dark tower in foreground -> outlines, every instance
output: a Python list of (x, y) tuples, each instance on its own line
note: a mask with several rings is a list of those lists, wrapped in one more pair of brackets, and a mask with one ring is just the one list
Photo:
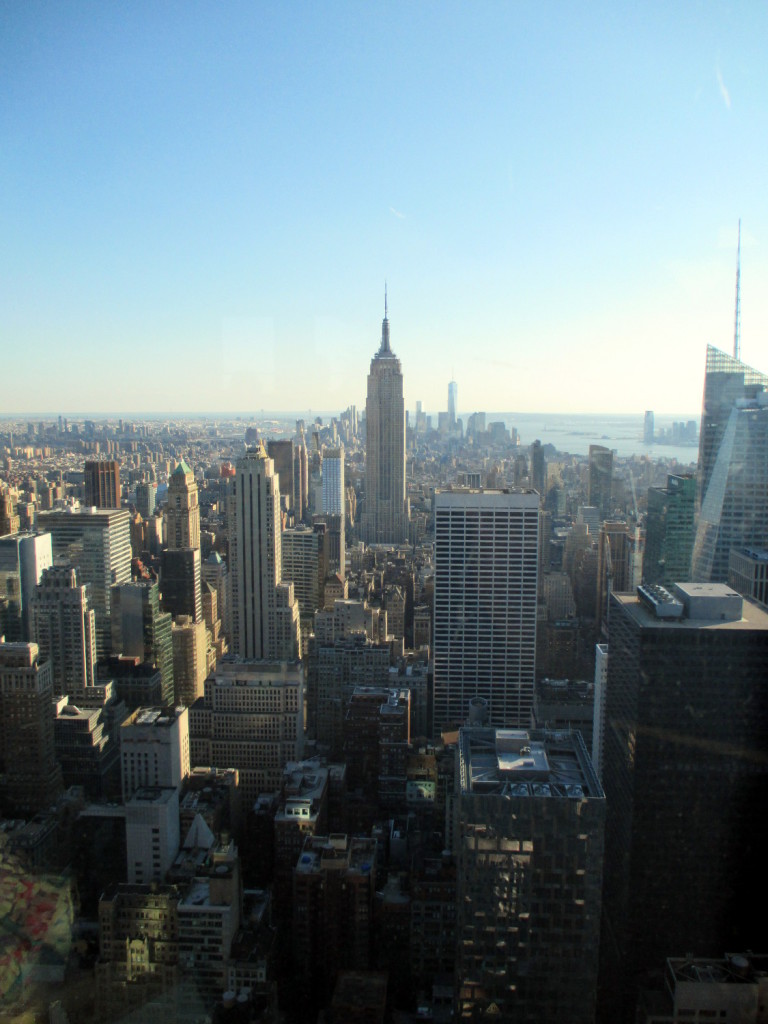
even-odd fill
[(458, 854), (457, 905), (456, 1020), (469, 1021), (536, 1022), (540, 1024), (593, 1024), (595, 1011), (605, 812), (604, 794), (579, 733), (479, 728), (463, 728), (459, 734), (458, 790), (455, 807), (455, 839)]
[(611, 598), (603, 783), (607, 802), (604, 909), (601, 954), (608, 1021), (622, 1018), (610, 996), (623, 999), (628, 1012), (637, 988), (649, 971), (662, 970), (667, 957), (677, 955), (720, 956), (724, 950), (758, 949), (764, 938), (763, 917), (754, 904), (765, 861), (760, 837), (768, 793), (768, 613), (722, 584), (684, 584), (639, 588), (637, 595), (614, 594)]

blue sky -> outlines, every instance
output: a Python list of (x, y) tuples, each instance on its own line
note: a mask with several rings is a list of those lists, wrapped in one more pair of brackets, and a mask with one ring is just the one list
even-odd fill
[(384, 279), (388, 280), (392, 346), (403, 362), (407, 407), (443, 408), (452, 371), (458, 382), (459, 410), (689, 412), (700, 407), (706, 343), (732, 347), (737, 221), (742, 218), (742, 356), (768, 370), (768, 60), (768, 8), (765, 4), (375, 3), (22, 3), (0, 2), (0, 395), (0, 411), (109, 412), (164, 410), (339, 409), (364, 402), (366, 373), (379, 339)]

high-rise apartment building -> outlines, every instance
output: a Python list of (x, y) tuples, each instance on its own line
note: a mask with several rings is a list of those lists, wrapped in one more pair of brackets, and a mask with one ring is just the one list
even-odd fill
[(534, 491), (460, 490), (435, 493), (434, 674), (433, 726), (436, 736), (447, 723), (461, 723), (466, 719), (469, 703), (476, 696), (488, 701), (491, 726), (530, 726), (534, 692), (535, 668), (539, 497)]
[(41, 512), (38, 518), (39, 527), (51, 533), (54, 560), (65, 560), (78, 569), (79, 582), (90, 585), (89, 598), (95, 613), (97, 652), (99, 660), (111, 654), (111, 589), (114, 584), (127, 582), (131, 579), (130, 514), (127, 509), (110, 510), (104, 509), (82, 509), (76, 510)]
[(591, 444), (589, 448), (588, 477), (588, 505), (599, 507), (602, 520), (610, 516), (611, 508), (612, 478), (613, 472), (613, 451), (601, 445)]
[(643, 582), (665, 584), (690, 577), (694, 534), (696, 483), (694, 476), (682, 474), (670, 474), (667, 479), (667, 487), (653, 487), (648, 490), (645, 547), (643, 561)]
[(721, 584), (678, 583), (668, 590), (657, 586), (641, 587), (636, 594), (613, 594), (611, 602), (604, 744), (603, 782), (607, 798), (605, 916), (601, 947), (606, 1009), (611, 1020), (621, 1019), (609, 996), (617, 983), (629, 997), (645, 972), (660, 969), (674, 950), (717, 956), (717, 950), (760, 948), (763, 918), (755, 912), (755, 879), (761, 876), (764, 855), (758, 842), (768, 791), (768, 766), (763, 752), (768, 748), (768, 612)]
[(85, 502), (86, 506), (102, 509), (119, 509), (121, 504), (121, 493), (119, 463), (115, 460), (87, 460), (85, 464)]
[(77, 568), (63, 566), (53, 566), (44, 571), (32, 603), (32, 633), (39, 648), (41, 660), (51, 662), (54, 690), (56, 694), (76, 695), (88, 687), (93, 687), (96, 681), (96, 650), (95, 615), (89, 604), (87, 586), (79, 584)]
[(62, 790), (61, 769), (55, 757), (53, 694), (53, 675), (50, 661), (40, 661), (37, 643), (6, 643), (0, 642), (0, 804), (6, 814), (13, 812), (30, 815), (54, 802)]
[(249, 450), (238, 460), (236, 470), (235, 522), (230, 534), (232, 645), (234, 654), (247, 659), (294, 659), (298, 652), (299, 605), (292, 594), (280, 590), (282, 553), (279, 486), (272, 459), (268, 458), (263, 445)]
[(390, 349), (390, 330), (385, 301), (385, 310), (380, 348), (372, 359), (367, 382), (366, 421), (366, 485), (365, 508), (361, 523), (362, 538), (367, 543), (401, 543), (408, 539), (408, 513), (405, 492), (405, 414), (403, 392), (403, 377), (400, 361)]
[(595, 1016), (606, 800), (579, 732), (532, 731), (475, 727), (460, 730), (454, 828), (457, 875), (456, 1019), (479, 1022), (491, 1019), (549, 1024), (592, 1024)]
[(185, 548), (200, 549), (200, 512), (198, 498), (198, 487), (192, 470), (183, 459), (175, 468), (168, 481), (167, 504), (165, 512), (166, 520), (166, 540), (168, 549), (173, 550)]

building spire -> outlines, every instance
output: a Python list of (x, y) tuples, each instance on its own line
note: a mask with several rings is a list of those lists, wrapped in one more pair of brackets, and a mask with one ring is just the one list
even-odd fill
[(382, 334), (379, 354), (391, 354), (389, 334), (389, 327), (387, 301), (387, 285), (385, 280), (385, 301), (384, 318), (382, 324)]
[(741, 221), (739, 218), (738, 229), (737, 263), (736, 280), (735, 311), (734, 336), (734, 342), (733, 355), (735, 360), (740, 360), (740, 245)]

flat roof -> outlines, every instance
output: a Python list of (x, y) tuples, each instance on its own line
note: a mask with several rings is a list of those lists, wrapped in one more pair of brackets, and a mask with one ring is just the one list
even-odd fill
[(490, 727), (466, 727), (459, 731), (460, 778), (462, 793), (473, 795), (492, 794), (519, 797), (547, 797), (577, 799), (604, 799), (604, 794), (580, 734), (564, 730), (495, 729)]
[[(768, 611), (746, 598), (743, 599), (742, 618), (738, 620), (724, 621), (716, 619), (700, 619), (684, 617), (672, 619), (661, 619), (655, 616), (653, 612), (639, 600), (636, 594), (626, 593), (613, 593), (611, 596), (641, 628), (661, 630), (695, 630), (699, 629), (716, 630), (741, 630), (745, 631), (768, 630)], [(686, 586), (723, 586), (728, 593), (726, 597), (735, 592), (721, 584), (686, 584)], [(709, 596), (702, 592), (698, 593), (694, 592), (693, 597)]]

